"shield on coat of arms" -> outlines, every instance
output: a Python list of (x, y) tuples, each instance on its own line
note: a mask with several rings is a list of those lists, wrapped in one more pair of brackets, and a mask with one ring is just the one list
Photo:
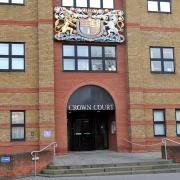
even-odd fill
[(79, 30), (82, 36), (89, 37), (97, 37), (101, 34), (102, 30), (101, 20), (97, 19), (87, 18), (89, 19), (80, 19), (79, 24)]

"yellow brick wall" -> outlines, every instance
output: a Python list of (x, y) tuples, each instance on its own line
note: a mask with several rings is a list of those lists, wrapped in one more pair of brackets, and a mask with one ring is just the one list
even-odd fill
[[(45, 88), (54, 88), (54, 75), (53, 40), (53, 25), (48, 22), (48, 21), (53, 19), (53, 13), (52, 0), (43, 1), (41, 0), (27, 0), (25, 6), (11, 5), (0, 5), (0, 20), (12, 22), (6, 25), (2, 23), (0, 26), (0, 42), (25, 42), (25, 72), (0, 72), (0, 88), (10, 88), (13, 92), (13, 89), (30, 88), (34, 88), (35, 92), (9, 93), (0, 92), (0, 108), (12, 107), (14, 110), (18, 106), (23, 107), (28, 106), (34, 110), (26, 109), (20, 109), (22, 110), (26, 110), (26, 142), (31, 141), (45, 140), (50, 141), (47, 138), (43, 139), (43, 130), (38, 129), (39, 124), (46, 128), (46, 123), (53, 124), (54, 122), (54, 109), (52, 108), (54, 104), (54, 92), (45, 91), (38, 93), (38, 88), (42, 89)], [(5, 111), (0, 110), (0, 126), (2, 124), (7, 126), (10, 125), (10, 109)], [(10, 142), (10, 129), (8, 128), (0, 131), (0, 142)], [(54, 129), (50, 128), (53, 134), (52, 139), (54, 138)], [(41, 23), (44, 19), (45, 23)], [(13, 22), (17, 20), (17, 24)], [(40, 105), (40, 110), (37, 106)]]
[[(134, 87), (144, 89), (152, 89), (155, 91), (157, 88), (162, 89), (173, 89), (180, 88), (179, 84), (180, 74), (180, 62), (177, 60), (180, 59), (180, 43), (179, 32), (175, 32), (174, 28), (180, 28), (180, 16), (179, 12), (180, 8), (180, 0), (172, 0), (172, 14), (162, 13), (155, 13), (147, 12), (147, 1), (143, 0), (130, 0), (125, 2), (127, 30), (127, 43), (129, 82), (130, 89)], [(144, 134), (147, 139), (154, 136), (153, 132), (153, 118), (152, 109), (158, 109), (159, 105), (166, 110), (167, 132), (168, 137), (176, 137), (175, 106), (179, 107), (180, 101), (180, 97), (179, 93), (163, 93), (159, 92), (155, 93), (147, 92), (145, 93), (140, 90), (138, 91), (140, 92), (130, 91), (129, 101), (131, 105), (136, 105), (133, 109), (130, 109), (129, 113), (130, 121), (133, 123), (139, 121), (144, 122), (144, 125), (133, 125), (131, 128), (132, 133), (131, 134), (132, 138), (144, 138)], [(150, 72), (150, 58), (149, 47), (151, 46), (174, 47), (175, 53), (175, 60), (176, 74), (154, 74)], [(156, 28), (150, 30), (151, 27), (160, 27), (165, 29), (172, 28), (169, 33), (164, 30), (160, 30), (156, 32)], [(152, 108), (146, 109), (143, 108), (143, 105), (152, 105)], [(167, 104), (174, 105), (173, 108), (168, 109), (166, 106)], [(140, 27), (149, 27), (148, 31)], [(142, 106), (137, 107), (138, 104)], [(148, 124), (145, 123), (148, 120)], [(145, 132), (142, 130), (145, 129)]]

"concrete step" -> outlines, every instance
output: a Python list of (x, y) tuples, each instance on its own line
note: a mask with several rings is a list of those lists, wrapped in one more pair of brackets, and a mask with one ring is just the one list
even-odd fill
[(127, 166), (111, 167), (102, 167), (94, 168), (88, 167), (90, 168), (85, 167), (76, 169), (48, 169), (48, 168), (43, 170), (42, 173), (45, 174), (55, 174), (53, 175), (60, 174), (79, 174), (94, 173), (111, 172), (128, 171), (145, 170), (162, 169), (166, 168), (164, 169), (180, 168), (180, 164), (175, 164), (176, 163), (172, 164), (166, 164), (148, 165), (144, 166), (140, 165), (132, 166)]
[(101, 167), (99, 168), (106, 167), (114, 167), (129, 166), (141, 166), (150, 165), (165, 164), (172, 164), (173, 161), (171, 160), (162, 160), (158, 161), (154, 161), (142, 162), (126, 163), (120, 163), (116, 164), (118, 163), (112, 164), (97, 164), (81, 165), (70, 165), (64, 166), (56, 164), (49, 165), (47, 168), (50, 169), (75, 169), (90, 168), (96, 168)]
[(56, 175), (50, 174), (38, 174), (38, 176), (47, 177), (72, 177), (89, 176), (100, 176), (117, 175), (123, 175), (140, 174), (146, 174), (163, 173), (173, 173), (180, 172), (180, 168), (167, 168), (163, 169), (158, 169), (142, 170), (138, 170), (126, 171), (122, 171), (108, 172), (88, 173), (72, 174), (60, 174)]

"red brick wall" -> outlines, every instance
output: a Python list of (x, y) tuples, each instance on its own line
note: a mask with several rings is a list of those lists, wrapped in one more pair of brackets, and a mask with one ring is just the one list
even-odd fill
[[(11, 163), (0, 163), (0, 178), (3, 177), (7, 178), (8, 177), (14, 177), (23, 176), (32, 175), (34, 171), (34, 162), (32, 161), (32, 157), (30, 153), (29, 151), (29, 153), (13, 154), (7, 155), (11, 157)], [(39, 161), (37, 161), (37, 172), (39, 172), (52, 162), (53, 158), (53, 152), (51, 151), (46, 151), (39, 154)]]
[[(173, 146), (169, 145), (167, 147), (167, 158), (170, 159), (174, 160), (175, 162), (180, 163), (180, 146), (172, 145)], [(165, 159), (166, 158), (165, 151), (165, 146), (162, 146), (161, 148), (162, 154), (162, 158)]]
[[(87, 85), (96, 85), (101, 87), (108, 91), (110, 95), (111, 95), (115, 102), (116, 108), (116, 114), (115, 116), (117, 128), (117, 133), (110, 138), (110, 146), (113, 150), (124, 151), (130, 151), (130, 145), (126, 143), (122, 143), (119, 138), (123, 138), (127, 139), (129, 138), (128, 125), (128, 91), (127, 72), (126, 61), (127, 63), (126, 54), (126, 49), (124, 44), (117, 45), (117, 65), (118, 73), (91, 73), (69, 72), (63, 72), (62, 65), (62, 42), (54, 42), (54, 53), (55, 75), (55, 110), (56, 132), (55, 137), (58, 144), (58, 148), (57, 149), (58, 153), (67, 153), (68, 150), (67, 147), (67, 103), (69, 99), (73, 92), (82, 86)], [(116, 9), (122, 9), (122, 1), (118, 0), (116, 2)], [(58, 1), (54, 1), (54, 5), (59, 5)], [(101, 42), (100, 45), (104, 45)]]

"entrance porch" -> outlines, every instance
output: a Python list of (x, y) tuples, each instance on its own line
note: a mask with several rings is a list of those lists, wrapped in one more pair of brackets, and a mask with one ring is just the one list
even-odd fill
[(62, 155), (56, 156), (54, 163), (55, 164), (62, 166), (75, 165), (85, 165), (98, 164), (113, 164), (126, 163), (130, 163), (147, 162), (158, 161), (162, 160), (161, 157), (161, 152), (157, 152), (139, 153), (120, 153), (108, 150), (99, 150), (97, 151), (90, 151), (74, 152), (70, 152), (66, 155)]

